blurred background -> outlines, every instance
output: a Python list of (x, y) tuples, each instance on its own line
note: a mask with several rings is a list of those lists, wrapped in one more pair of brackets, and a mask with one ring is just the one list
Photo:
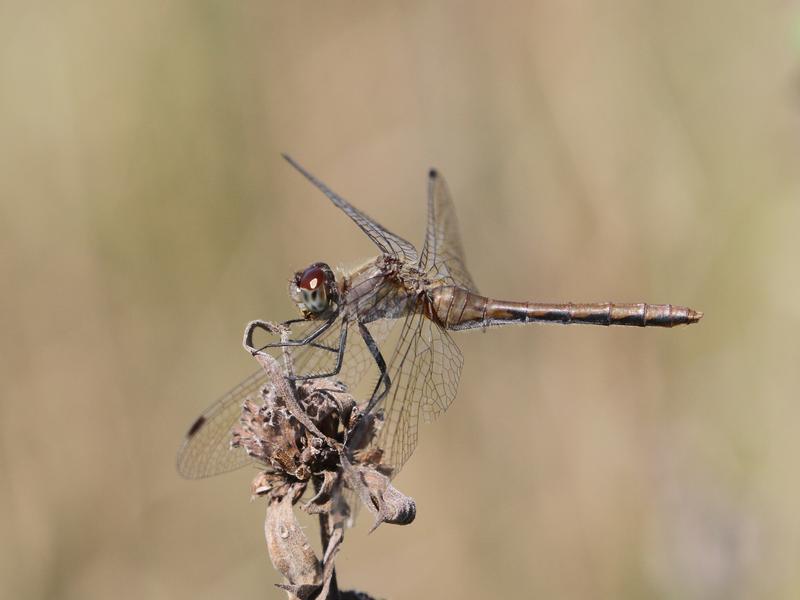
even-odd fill
[(437, 166), (450, 183), (473, 276), (484, 293), (506, 299), (671, 302), (705, 311), (701, 325), (673, 330), (541, 326), (456, 335), (466, 361), (457, 400), (444, 418), (422, 430), (420, 445), (395, 484), (418, 501), (418, 518), (409, 528), (385, 526), (368, 537), (366, 521), (347, 535), (338, 563), (339, 584), (389, 598), (796, 598), (800, 587), (800, 433), (800, 281), (797, 275), (800, 216), (800, 8), (793, 2), (518, 2), (496, 7), (477, 2), (387, 4), (113, 0), (64, 3), (2, 2), (0, 14), (0, 597), (28, 599), (283, 597), (263, 544), (263, 501), (249, 502), (250, 469), (203, 481), (181, 481), (174, 469), (175, 452), (189, 424), (210, 402), (256, 368), (240, 345), (243, 324), (254, 318), (283, 319), (296, 315), (285, 291), (290, 274), (316, 260), (347, 264), (376, 252), (354, 225), (280, 158), (286, 151), (369, 215), (418, 244), (423, 238), (427, 168)]

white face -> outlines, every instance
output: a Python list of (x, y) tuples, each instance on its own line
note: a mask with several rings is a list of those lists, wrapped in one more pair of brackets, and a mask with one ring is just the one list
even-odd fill
[(314, 289), (310, 290), (301, 288), (301, 293), (303, 301), (309, 311), (316, 313), (322, 313), (328, 306), (328, 301), (324, 285), (317, 285)]
[(320, 314), (324, 312), (329, 308), (331, 301), (328, 292), (330, 273), (329, 268), (327, 271), (317, 264), (308, 267), (305, 271), (296, 275), (293, 297), (303, 313)]

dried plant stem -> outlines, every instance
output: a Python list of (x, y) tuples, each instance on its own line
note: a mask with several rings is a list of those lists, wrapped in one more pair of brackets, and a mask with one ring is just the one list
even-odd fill
[[(322, 544), (323, 556), (327, 555), (332, 539), (332, 533), (331, 520), (327, 514), (319, 514), (320, 535)], [(332, 567), (331, 575), (328, 587), (328, 594), (324, 598), (320, 595), (320, 600), (339, 600), (339, 594), (335, 567)]]

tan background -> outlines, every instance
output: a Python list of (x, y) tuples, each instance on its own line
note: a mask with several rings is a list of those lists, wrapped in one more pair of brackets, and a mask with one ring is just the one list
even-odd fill
[(391, 598), (795, 598), (800, 588), (800, 367), (800, 287), (797, 262), (800, 249), (800, 10), (789, 2), (520, 2), (493, 9), (486, 3), (324, 3), (97, 0), (35, 8), (28, 2), (0, 4), (0, 595), (4, 598), (280, 598), (261, 535), (263, 502), (248, 503), (250, 472), (193, 483), (176, 477), (173, 455), (188, 424), (213, 399), (255, 367), (239, 345), (242, 325), (252, 318), (280, 319), (294, 315), (284, 291), (288, 275), (314, 260), (352, 261), (375, 251), (354, 226), (278, 156), (285, 150), (369, 214), (418, 243), (423, 233), (426, 169), (435, 164), (448, 179), (457, 206), (473, 275), (489, 295), (520, 299), (674, 302), (706, 311), (702, 325), (670, 331), (561, 327), (516, 328), (457, 336), (467, 361), (458, 399), (445, 418), (423, 430), (421, 444), (396, 483), (419, 503), (414, 525), (348, 533), (339, 564), (339, 582)]

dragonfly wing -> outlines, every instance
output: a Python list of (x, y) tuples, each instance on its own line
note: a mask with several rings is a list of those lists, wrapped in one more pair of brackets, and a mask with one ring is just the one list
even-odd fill
[(432, 279), (443, 279), (448, 284), (469, 289), (471, 291), (478, 292), (473, 280), (467, 269), (455, 209), (443, 177), (432, 169), (429, 174), (428, 193), (428, 221), (424, 246), (421, 253), (419, 265), (421, 271), (425, 273)]
[(252, 459), (241, 449), (230, 447), (231, 431), (240, 418), (242, 403), (247, 397), (258, 394), (260, 390), (267, 382), (267, 374), (260, 369), (219, 399), (200, 416), (190, 428), (179, 450), (177, 460), (177, 469), (181, 476), (190, 479), (204, 478), (230, 471), (248, 464)]
[(333, 204), (346, 213), (379, 248), (382, 253), (395, 256), (411, 264), (417, 264), (418, 256), (415, 248), (410, 242), (390, 232), (359, 210), (354, 207), (333, 191), (329, 187), (312, 175), (287, 154), (282, 156), (296, 169), (331, 200)]
[(376, 443), (384, 451), (382, 462), (393, 467), (395, 475), (411, 455), (417, 443), (420, 415), (427, 422), (433, 421), (448, 408), (455, 397), (463, 363), (461, 352), (447, 332), (420, 312), (414, 312), (406, 318), (396, 347), (389, 364), (391, 386), (381, 405), (384, 415), (384, 422)]

